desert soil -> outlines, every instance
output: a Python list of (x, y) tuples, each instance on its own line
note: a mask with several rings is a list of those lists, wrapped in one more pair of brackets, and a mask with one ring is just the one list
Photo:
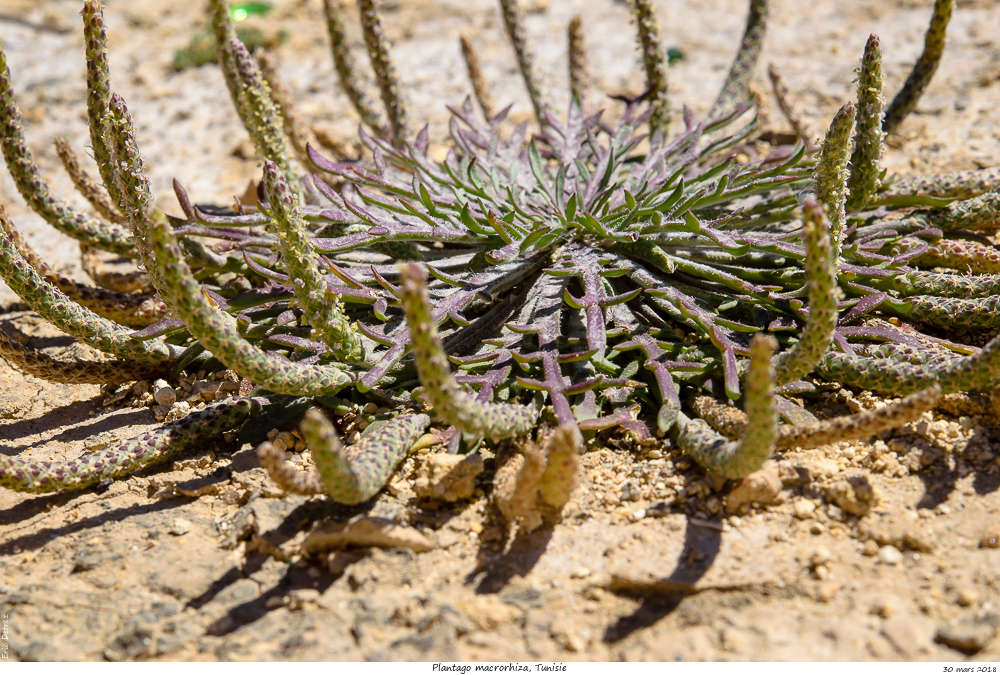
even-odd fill
[[(665, 443), (641, 447), (617, 437), (595, 439), (583, 455), (580, 484), (559, 522), (509, 540), (489, 497), (495, 463), (490, 452), (471, 497), (452, 502), (419, 497), (431, 460), (426, 453), (409, 458), (386, 492), (359, 508), (281, 494), (266, 478), (250, 446), (218, 445), (97, 489), (62, 495), (26, 496), (0, 488), (0, 612), (5, 613), (10, 660), (97, 659), (603, 660), (746, 659), (1000, 659), (1000, 419), (988, 399), (952, 395), (942, 410), (869, 442), (784, 453), (744, 483), (715, 484)], [(202, 21), (198, 2), (118, 2), (105, 11), (111, 34), (113, 82), (131, 104), (159, 204), (178, 213), (169, 180), (178, 176), (198, 202), (232, 203), (259, 169), (214, 65), (174, 74), (169, 61)], [(895, 91), (919, 50), (931, 0), (793, 2), (775, 0), (759, 82), (767, 62), (778, 63), (814, 135), (852, 93), (854, 70), (869, 32), (881, 35), (888, 89)], [(1000, 164), (1000, 6), (991, 0), (959, 1), (942, 67), (916, 112), (890, 141), (889, 169), (902, 175)], [(474, 37), (497, 101), (513, 101), (515, 117), (529, 110), (493, 3), (488, 0), (396, 0), (386, 3), (385, 21), (416, 118), (429, 121), (433, 138), (446, 134), (446, 103), (458, 103), (467, 91), (456, 42), (460, 32)], [(33, 149), (58, 194), (83, 207), (59, 167), (51, 140), (63, 134), (82, 152), (88, 147), (78, 1), (5, 0), (0, 29)], [(154, 409), (135, 390), (53, 385), (0, 363), (0, 453), (39, 459), (64, 459), (154, 427)], [(627, 9), (621, 2), (533, 1), (527, 26), (551, 81), (565, 83), (564, 25), (578, 11), (586, 18), (597, 90), (638, 93), (640, 82)], [(743, 0), (659, 2), (667, 39), (687, 56), (671, 69), (672, 98), (704, 114), (729, 65), (746, 14)], [(358, 123), (335, 83), (317, 0), (280, 0), (263, 29), (290, 34), (275, 53), (302, 110), (333, 136), (350, 142)], [(83, 280), (76, 246), (29, 212), (5, 172), (0, 178), (0, 200), (50, 263)], [(331, 527), (354, 518), (379, 527), (383, 545), (303, 554), (304, 533), (321, 520)], [(6, 288), (0, 295), (4, 314), (55, 352), (69, 341), (30, 317)], [(872, 396), (831, 391), (818, 413), (876, 405)], [(785, 129), (775, 112), (763, 124)]]

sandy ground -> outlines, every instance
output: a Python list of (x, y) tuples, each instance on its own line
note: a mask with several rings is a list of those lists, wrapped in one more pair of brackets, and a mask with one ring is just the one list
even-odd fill
[[(0, 612), (6, 616), (6, 655), (13, 660), (90, 659), (552, 659), (672, 660), (677, 659), (1000, 659), (1000, 490), (1000, 423), (987, 401), (957, 395), (940, 411), (872, 442), (785, 453), (744, 484), (715, 485), (670, 447), (638, 447), (613, 439), (587, 448), (579, 487), (558, 525), (507, 541), (488, 496), (495, 464), (490, 453), (473, 497), (452, 503), (417, 497), (423, 455), (409, 458), (387, 491), (361, 508), (338, 507), (323, 500), (283, 497), (266, 480), (250, 447), (215, 447), (99, 489), (60, 496), (24, 496), (0, 489)], [(195, 3), (116, 3), (108, 9), (114, 82), (131, 104), (159, 203), (176, 212), (169, 179), (179, 176), (197, 201), (226, 203), (242, 192), (257, 170), (215, 67), (171, 73), (169, 60), (201, 20)], [(920, 48), (930, 0), (815, 1), (804, 15), (792, 0), (778, 0), (762, 64), (778, 62), (804, 117), (816, 134), (851, 92), (855, 66), (870, 31), (882, 37), (888, 86), (894, 92)], [(889, 169), (905, 174), (996, 165), (1000, 156), (1000, 38), (1000, 6), (990, 0), (959, 1), (942, 69), (916, 112), (891, 141)], [(51, 139), (63, 134), (82, 152), (87, 146), (78, 2), (7, 0), (0, 7), (0, 29), (33, 147), (57, 193), (82, 205), (59, 168)], [(460, 31), (475, 38), (497, 101), (515, 101), (515, 115), (529, 111), (493, 4), (486, 0), (394, 0), (384, 16), (415, 111), (440, 139), (446, 130), (444, 104), (460, 102), (466, 87), (456, 44)], [(24, 376), (0, 361), (0, 453), (43, 459), (67, 458), (152, 426), (149, 406), (124, 407), (97, 386), (59, 386)], [(671, 70), (672, 97), (704, 113), (726, 71), (744, 21), (743, 1), (659, 2), (668, 41), (687, 56)], [(638, 92), (640, 83), (627, 11), (619, 2), (535, 2), (528, 24), (545, 70), (560, 87), (565, 81), (564, 25), (576, 11), (586, 17), (598, 90)], [(304, 112), (339, 139), (349, 140), (358, 123), (335, 86), (317, 0), (283, 0), (272, 17), (291, 35), (276, 53)], [(303, 533), (316, 521), (342, 522), (355, 517), (382, 517), (398, 524), (396, 545), (303, 556)], [(76, 245), (51, 231), (26, 209), (6, 173), (0, 177), (0, 200), (50, 261), (79, 276)], [(51, 329), (27, 316), (20, 325), (52, 349), (68, 344)], [(830, 396), (830, 410), (871, 405), (870, 396)], [(24, 315), (7, 289), (0, 294), (6, 315)]]

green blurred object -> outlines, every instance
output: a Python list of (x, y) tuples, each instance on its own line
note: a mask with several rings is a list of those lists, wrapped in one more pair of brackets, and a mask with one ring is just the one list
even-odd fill
[[(172, 61), (172, 68), (177, 71), (198, 67), (210, 63), (215, 63), (217, 56), (214, 36), (209, 28), (205, 27), (194, 35), (186, 46), (175, 51)], [(275, 34), (269, 34), (256, 27), (248, 26), (242, 26), (237, 29), (237, 34), (240, 40), (252, 51), (258, 48), (272, 48), (284, 42), (288, 36), (286, 31), (279, 31)], [(252, 3), (258, 5), (264, 3)]]
[(668, 66), (673, 64), (684, 59), (685, 55), (681, 49), (677, 47), (669, 47), (667, 50), (667, 58)]
[(264, 15), (270, 12), (272, 8), (272, 3), (268, 2), (252, 2), (234, 5), (231, 9), (230, 13), (233, 20), (237, 22), (244, 21), (251, 15)]

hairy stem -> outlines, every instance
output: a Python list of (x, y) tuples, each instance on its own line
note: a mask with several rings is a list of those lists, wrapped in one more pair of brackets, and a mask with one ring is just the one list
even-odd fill
[(538, 413), (533, 407), (513, 404), (484, 403), (460, 388), (451, 373), (449, 364), (430, 314), (430, 306), (426, 289), (426, 273), (420, 264), (410, 263), (401, 266), (400, 301), (403, 307), (410, 333), (411, 345), (421, 382), (436, 417), (464, 432), (496, 440), (525, 434), (532, 428)]
[(884, 119), (883, 128), (886, 133), (893, 133), (913, 109), (935, 73), (944, 51), (947, 27), (955, 4), (954, 0), (935, 0), (932, 16), (925, 38), (923, 50), (903, 85), (887, 108)]

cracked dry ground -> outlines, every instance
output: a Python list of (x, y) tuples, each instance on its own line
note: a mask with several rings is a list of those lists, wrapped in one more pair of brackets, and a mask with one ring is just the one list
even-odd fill
[[(1000, 518), (1000, 418), (989, 400), (952, 396), (942, 410), (868, 443), (786, 452), (742, 484), (715, 485), (669, 447), (639, 447), (617, 437), (595, 438), (582, 458), (581, 484), (559, 523), (507, 542), (490, 498), (494, 462), (489, 452), (473, 497), (455, 502), (419, 498), (427, 454), (410, 457), (384, 494), (362, 507), (338, 507), (323, 500), (281, 496), (265, 478), (250, 447), (216, 446), (99, 489), (59, 496), (25, 496), (0, 490), (0, 608), (7, 613), (12, 659), (834, 659), (1000, 659)], [(170, 205), (169, 179), (178, 175), (199, 199), (225, 202), (242, 191), (257, 169), (226, 100), (216, 68), (169, 73), (172, 50), (184, 45), (199, 8), (133, 2), (109, 8), (113, 72), (137, 119), (160, 204)], [(1000, 25), (1000, 9), (991, 1), (959, 2), (945, 60), (921, 107), (891, 142), (890, 171), (913, 172), (995, 165), (1000, 154), (1000, 40), (985, 27)], [(929, 3), (916, 0), (837, 2), (818, 1), (804, 17), (790, 0), (776, 3), (763, 60), (780, 62), (808, 123), (817, 131), (850, 93), (854, 65), (869, 31), (881, 34), (890, 86), (897, 85), (919, 48)], [(57, 132), (84, 147), (82, 53), (76, 2), (9, 0), (0, 14), (0, 30), (39, 158), (63, 195), (70, 193), (50, 144)], [(461, 29), (477, 38), (497, 99), (516, 100), (523, 115), (528, 110), (491, 1), (395, 2), (385, 17), (411, 85), (412, 104), (432, 121), (432, 135), (444, 133), (442, 101), (458, 101), (464, 92), (455, 37)], [(128, 391), (103, 392), (96, 386), (59, 386), (26, 377), (0, 362), (0, 453), (59, 459), (150, 428), (155, 414)], [(672, 96), (702, 111), (724, 73), (744, 17), (743, 1), (664, 5), (664, 29), (688, 57), (672, 71)], [(305, 110), (346, 141), (356, 124), (336, 90), (314, 2), (280, 2), (274, 19), (292, 34), (276, 53)], [(528, 28), (537, 36), (558, 30), (581, 9), (603, 36), (591, 40), (593, 69), (606, 91), (636, 91), (638, 69), (627, 55), (631, 29), (621, 4), (535, 1)], [(387, 545), (302, 554), (304, 534), (315, 521), (343, 522), (354, 517), (385, 518), (397, 525), (380, 533)], [(76, 248), (28, 214), (5, 173), (0, 180), (0, 197), (37, 246), (76, 271)], [(67, 344), (42, 323), (30, 320), (5, 290), (2, 311), (52, 350)], [(817, 402), (817, 415), (874, 405), (873, 396), (831, 393)], [(565, 57), (558, 40), (542, 40), (539, 59), (560, 79)], [(160, 52), (148, 52), (153, 30)]]

